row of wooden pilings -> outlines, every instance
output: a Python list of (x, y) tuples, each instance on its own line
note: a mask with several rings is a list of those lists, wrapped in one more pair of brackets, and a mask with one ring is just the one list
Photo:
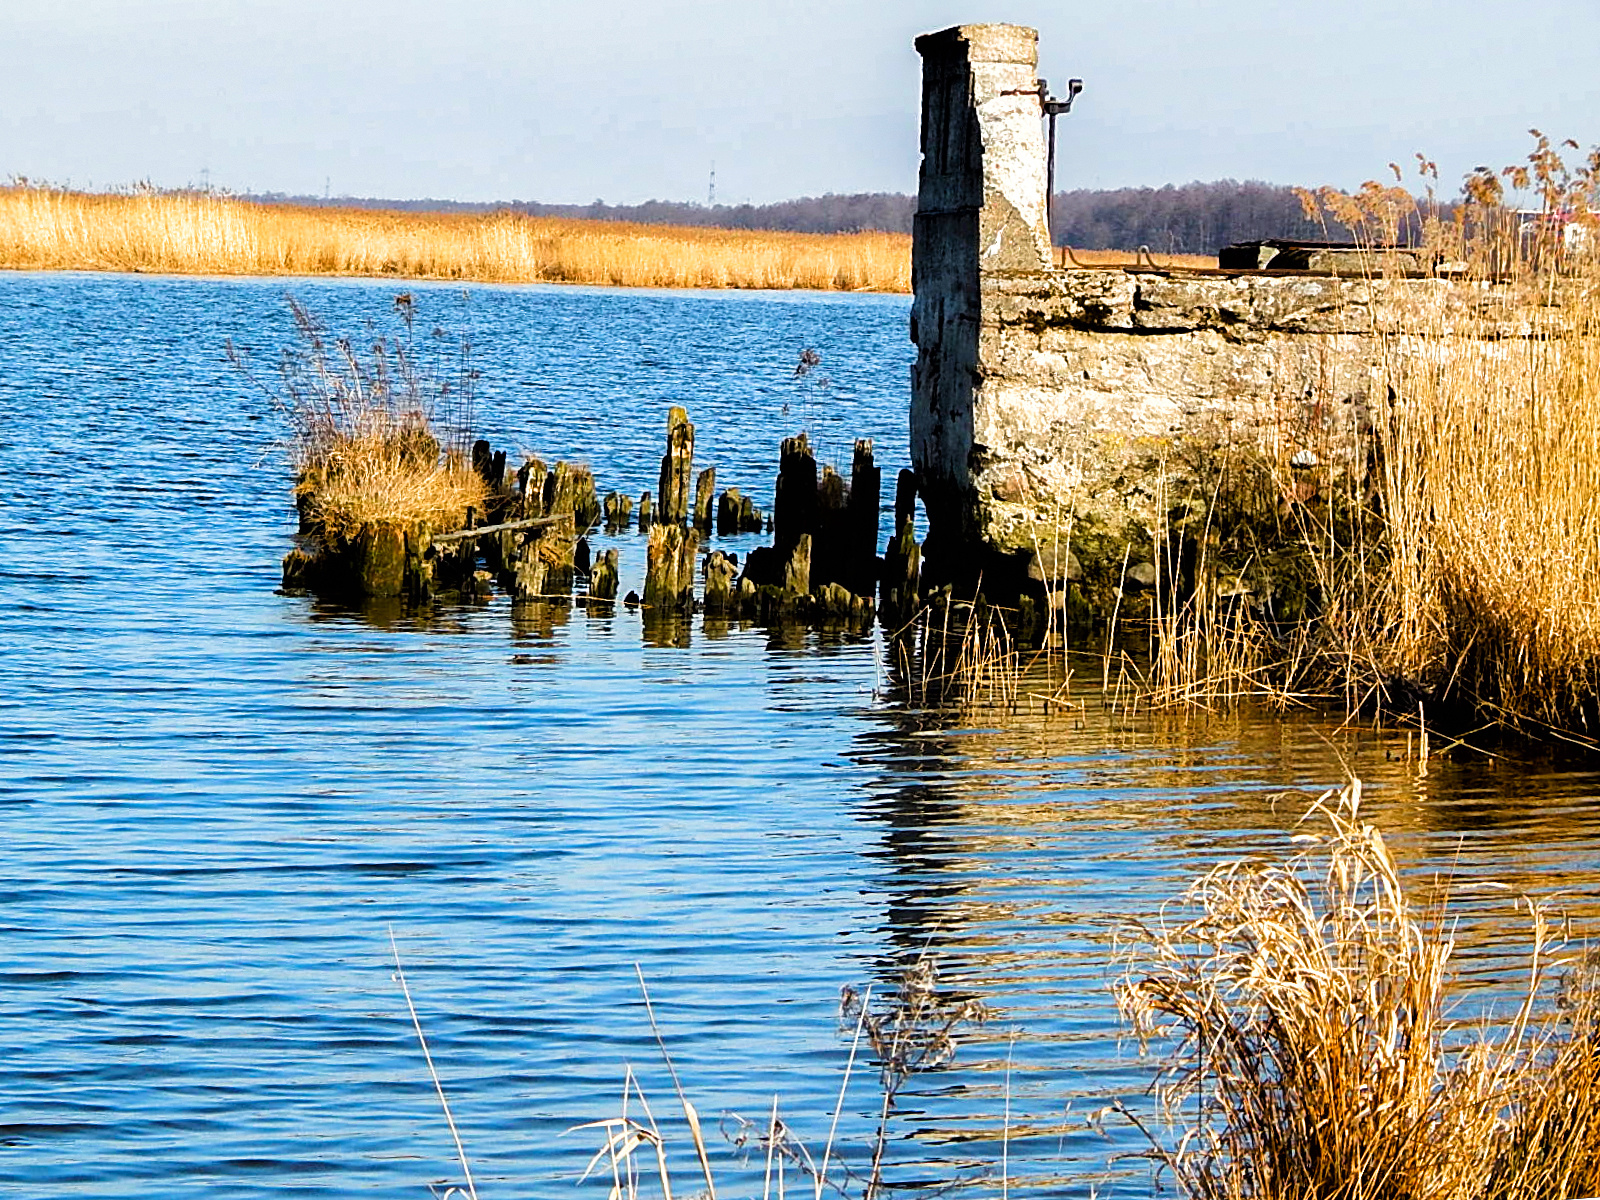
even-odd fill
[[(880, 606), (879, 582), (885, 583), (881, 602), (887, 618), (914, 604), (920, 555), (913, 532), (914, 476), (903, 470), (897, 488), (896, 535), (882, 560), (877, 549), (882, 480), (870, 440), (855, 441), (849, 481), (827, 465), (819, 467), (806, 433), (782, 441), (773, 509), (767, 526), (774, 544), (750, 550), (742, 569), (735, 555), (714, 549), (699, 560), (700, 538), (710, 532), (714, 467), (701, 472), (696, 480), (692, 523), (688, 502), (695, 430), (682, 407), (669, 413), (667, 444), (660, 475), (661, 511), (649, 530), (643, 605), (659, 612), (692, 612), (698, 607), (708, 614), (764, 620), (870, 619)], [(748, 499), (731, 488), (717, 505), (718, 534), (761, 530), (760, 515)], [(695, 594), (696, 563), (702, 582), (698, 601)]]
[[(586, 578), (588, 603), (616, 603), (620, 552), (611, 547), (592, 557), (586, 535), (602, 526), (613, 536), (636, 526), (647, 538), (644, 594), (629, 593), (624, 602), (660, 616), (695, 612), (765, 621), (869, 620), (879, 612), (887, 623), (904, 620), (916, 606), (920, 555), (914, 532), (915, 479), (910, 471), (900, 471), (896, 489), (894, 533), (883, 556), (877, 552), (882, 482), (870, 439), (855, 442), (848, 480), (829, 465), (819, 466), (806, 433), (783, 440), (770, 518), (736, 487), (717, 495), (715, 467), (694, 471), (694, 427), (681, 406), (670, 409), (656, 497), (646, 490), (635, 503), (618, 491), (599, 497), (590, 467), (529, 457), (513, 472), (504, 453), (479, 440), (471, 456), (488, 489), (487, 512), (468, 511), (465, 528), (436, 533), (425, 524), (372, 526), (342, 545), (311, 554), (295, 549), (284, 561), (284, 585), (424, 600), (437, 596), (487, 597), (498, 589), (516, 602), (570, 598), (578, 581)], [(718, 548), (701, 555), (702, 540), (764, 530), (772, 534), (773, 544), (751, 550), (744, 561)]]

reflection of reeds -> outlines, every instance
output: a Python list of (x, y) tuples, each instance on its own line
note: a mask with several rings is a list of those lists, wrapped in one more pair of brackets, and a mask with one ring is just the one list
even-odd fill
[(905, 702), (915, 707), (1010, 708), (1018, 702), (1024, 661), (1002, 611), (979, 598), (976, 603), (956, 600), (947, 591), (935, 594), (890, 641), (891, 683)]
[(467, 215), (264, 204), (203, 192), (90, 194), (38, 187), (0, 187), (0, 267), (259, 275), (342, 275), (500, 282), (559, 282), (624, 286), (909, 291), (910, 249), (907, 236), (884, 233), (825, 235), (657, 226), (521, 216), (510, 212)]
[(1186, 1194), (1199, 1200), (1301, 1200), (1305, 1197), (1440, 1200), (1564, 1200), (1600, 1189), (1600, 992), (1591, 962), (1569, 959), (1565, 990), (1553, 1012), (1539, 1017), (1535, 1004), (1557, 960), (1547, 910), (1530, 904), (1532, 945), (1525, 983), (1516, 1010), (1499, 1023), (1464, 1031), (1449, 1019), (1452, 931), (1444, 899), (1425, 911), (1415, 908), (1380, 832), (1361, 820), (1359, 780), (1313, 808), (1329, 830), (1311, 849), (1281, 865), (1247, 861), (1224, 864), (1191, 885), (1182, 902), (1188, 919), (1137, 931), (1130, 972), (1118, 987), (1118, 1004), (1142, 1038), (1163, 1037), (1173, 1048), (1161, 1093), (1167, 1113), (1183, 1126), (1177, 1147), (1155, 1149)]

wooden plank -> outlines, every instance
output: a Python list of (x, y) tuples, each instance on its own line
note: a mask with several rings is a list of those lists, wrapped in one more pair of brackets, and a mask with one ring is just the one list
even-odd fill
[(563, 523), (571, 523), (571, 517), (567, 513), (553, 516), (528, 518), (497, 524), (433, 535), (431, 539), (433, 544), (444, 544), (504, 532), (548, 527)]

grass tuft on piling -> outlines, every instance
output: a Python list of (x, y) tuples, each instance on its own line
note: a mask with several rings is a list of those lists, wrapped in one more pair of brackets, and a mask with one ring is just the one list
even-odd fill
[(1380, 831), (1361, 818), (1361, 782), (1355, 780), (1315, 803), (1306, 819), (1321, 825), (1301, 853), (1283, 862), (1247, 860), (1222, 864), (1192, 884), (1167, 919), (1133, 930), (1125, 946), (1127, 970), (1116, 990), (1120, 1009), (1143, 1043), (1161, 1042), (1169, 1051), (1156, 1091), (1175, 1132), (1169, 1145), (1148, 1129), (1154, 1156), (1191, 1200), (1567, 1200), (1600, 1192), (1600, 970), (1593, 954), (1560, 939), (1552, 912), (1528, 900), (1529, 946), (1521, 991), (1498, 1016), (1460, 1024), (1454, 1018), (1453, 931), (1447, 894), (1430, 904), (1416, 904)]
[[(465, 447), (471, 420), (473, 372), (469, 345), (436, 330), (439, 353), (448, 356), (452, 369), (447, 376), (422, 363), (413, 338), (414, 300), (404, 293), (394, 303), (406, 331), (402, 337), (373, 334), (365, 348), (346, 338), (331, 338), (317, 318), (296, 299), (288, 300), (302, 341), (285, 352), (278, 365), (279, 385), (268, 390), (289, 424), (288, 456), (295, 475), (294, 492), (301, 516), (301, 532), (328, 547), (349, 543), (381, 525), (452, 530), (464, 526), (469, 508), (484, 511), (487, 484), (468, 459)], [(242, 354), (230, 345), (230, 358), (249, 373)]]

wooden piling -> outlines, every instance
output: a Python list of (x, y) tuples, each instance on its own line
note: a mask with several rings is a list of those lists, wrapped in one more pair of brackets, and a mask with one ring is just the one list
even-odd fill
[(887, 625), (901, 625), (913, 615), (919, 602), (920, 548), (915, 538), (913, 517), (907, 510), (885, 553), (880, 592), (880, 609)]
[(619, 553), (617, 549), (611, 548), (606, 550), (594, 561), (590, 577), (589, 596), (592, 601), (614, 602), (617, 593), (619, 574)]
[(716, 471), (715, 467), (709, 467), (699, 474), (696, 482), (694, 504), (694, 522), (696, 530), (703, 535), (710, 534), (712, 526)]
[(536, 457), (529, 455), (517, 472), (513, 503), (512, 516), (526, 518), (544, 516), (546, 511), (543, 498), (544, 487), (547, 471), (545, 463)]
[(647, 533), (654, 522), (654, 513), (651, 492), (647, 490), (641, 493), (638, 506), (638, 525), (640, 533)]
[(730, 488), (722, 493), (717, 503), (716, 530), (719, 537), (726, 537), (740, 532), (739, 521), (742, 496), (738, 488)]
[(692, 611), (694, 575), (699, 543), (698, 534), (675, 524), (656, 524), (650, 528), (644, 598), (644, 603), (656, 611)]
[(897, 475), (894, 528), (897, 532), (908, 521), (914, 521), (917, 490), (917, 482), (915, 472), (909, 469), (902, 468)]
[(780, 589), (783, 599), (790, 602), (797, 601), (810, 594), (811, 582), (812, 538), (810, 534), (801, 534), (783, 562)]
[(405, 532), (401, 525), (392, 521), (380, 521), (363, 527), (355, 542), (358, 559), (358, 585), (362, 594), (371, 597), (395, 597), (403, 594), (405, 575)]
[(775, 547), (783, 556), (793, 550), (801, 536), (815, 533), (816, 525), (818, 477), (816, 463), (806, 434), (802, 433), (796, 437), (784, 439), (781, 445), (779, 469), (773, 515)]
[(821, 470), (816, 497), (816, 516), (813, 544), (811, 577), (814, 586), (843, 581), (847, 566), (845, 554), (848, 542), (847, 509), (848, 497), (844, 479), (829, 466), (824, 465)]
[(855, 442), (846, 526), (845, 570), (841, 581), (857, 596), (875, 596), (879, 568), (878, 553), (878, 535), (881, 504), (881, 470), (875, 464), (871, 439), (860, 439)]
[(689, 422), (686, 410), (680, 406), (672, 406), (669, 411), (668, 422), (667, 451), (662, 460), (659, 482), (659, 507), (656, 518), (659, 522), (684, 525), (690, 514), (690, 476), (692, 469), (694, 438), (694, 426)]
[(631, 523), (632, 501), (630, 497), (622, 493), (613, 491), (606, 495), (603, 506), (607, 533), (616, 534), (626, 530)]
[(729, 615), (738, 610), (738, 596), (736, 582), (738, 570), (736, 563), (719, 549), (707, 555), (703, 567), (703, 601), (705, 613), (715, 615)]

